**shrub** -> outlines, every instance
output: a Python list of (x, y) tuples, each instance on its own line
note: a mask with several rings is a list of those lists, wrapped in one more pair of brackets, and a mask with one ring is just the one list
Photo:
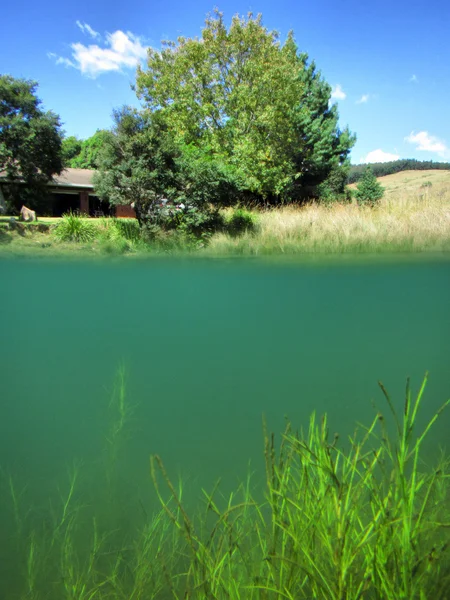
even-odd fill
[(326, 180), (317, 186), (317, 194), (320, 202), (326, 204), (331, 204), (335, 202), (347, 202), (351, 201), (351, 194), (346, 186), (347, 176), (349, 167), (347, 163), (341, 166), (339, 164), (332, 168)]
[(357, 186), (357, 189), (355, 193), (355, 197), (359, 205), (369, 205), (373, 206), (384, 196), (384, 189), (377, 180), (371, 168), (372, 167), (367, 167), (363, 174), (363, 175)]
[(223, 226), (223, 219), (217, 209), (208, 204), (201, 206), (188, 201), (177, 204), (165, 199), (156, 202), (152, 203), (148, 208), (142, 228), (143, 238), (148, 241), (153, 241), (157, 238), (160, 239), (164, 236), (164, 232), (171, 232), (177, 230), (180, 235), (178, 239), (184, 238), (188, 245), (195, 244), (199, 242), (203, 245), (207, 243), (212, 234)]
[(234, 210), (232, 214), (227, 223), (227, 229), (228, 233), (234, 237), (238, 236), (246, 232), (254, 232), (256, 228), (257, 224), (257, 220), (254, 214), (242, 208), (239, 208)]
[(54, 234), (55, 238), (61, 241), (68, 241), (86, 243), (90, 242), (96, 237), (97, 229), (95, 225), (91, 222), (71, 211), (68, 213), (64, 214), (61, 222), (55, 227)]

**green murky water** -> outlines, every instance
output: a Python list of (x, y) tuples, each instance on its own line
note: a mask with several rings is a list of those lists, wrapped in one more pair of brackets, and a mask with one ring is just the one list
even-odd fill
[[(375, 413), (371, 400), (386, 409), (376, 381), (382, 380), (401, 409), (407, 375), (416, 391), (426, 370), (431, 371), (424, 408), (428, 418), (450, 394), (450, 262), (444, 259), (401, 260), (295, 263), (157, 261), (109, 264), (45, 263), (30, 261), (7, 261), (0, 263), (2, 329), (0, 350), (1, 388), (0, 421), (0, 465), (2, 469), (0, 526), (3, 532), (0, 548), (4, 573), (0, 573), (0, 598), (19, 597), (14, 560), (8, 549), (14, 529), (8, 478), (11, 474), (18, 490), (24, 490), (21, 502), (39, 507), (55, 503), (67, 485), (67, 466), (81, 460), (90, 491), (100, 484), (103, 457), (112, 421), (110, 400), (116, 369), (123, 364), (127, 374), (127, 402), (134, 407), (118, 457), (120, 494), (142, 505), (150, 496), (149, 455), (159, 453), (174, 480), (180, 474), (191, 479), (193, 494), (203, 486), (209, 488), (219, 476), (226, 491), (246, 474), (249, 461), (262, 474), (262, 413), (273, 431), (281, 431), (285, 414), (298, 426), (307, 426), (310, 411), (328, 412), (331, 430), (350, 433), (357, 421), (368, 423)], [(436, 425), (427, 449), (431, 453), (446, 441), (450, 419), (446, 414)], [(122, 522), (121, 527), (131, 526), (131, 520)]]

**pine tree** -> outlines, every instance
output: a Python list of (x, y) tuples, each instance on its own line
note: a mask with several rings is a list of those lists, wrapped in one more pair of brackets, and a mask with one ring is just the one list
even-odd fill
[(359, 205), (369, 205), (374, 206), (384, 196), (384, 187), (379, 183), (374, 174), (371, 167), (367, 167), (364, 172), (362, 177), (357, 186), (355, 197)]

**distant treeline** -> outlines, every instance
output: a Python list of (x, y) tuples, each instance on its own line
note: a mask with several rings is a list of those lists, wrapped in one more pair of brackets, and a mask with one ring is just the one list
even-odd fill
[(402, 159), (383, 163), (373, 163), (357, 165), (351, 165), (348, 177), (348, 184), (359, 181), (361, 178), (363, 173), (367, 166), (371, 167), (376, 177), (379, 177), (392, 174), (406, 170), (427, 170), (431, 169), (446, 170), (450, 170), (450, 163), (446, 162), (422, 161), (414, 159)]

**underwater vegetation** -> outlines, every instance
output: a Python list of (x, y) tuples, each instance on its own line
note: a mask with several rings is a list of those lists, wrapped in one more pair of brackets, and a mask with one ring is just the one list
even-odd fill
[(407, 382), (402, 414), (397, 413), (387, 390), (380, 384), (389, 412), (376, 414), (370, 424), (357, 426), (354, 433), (345, 440), (330, 436), (327, 417), (311, 415), (307, 431), (295, 430), (288, 421), (278, 444), (264, 422), (265, 494), (255, 488), (251, 474), (237, 489), (225, 495), (218, 484), (210, 491), (200, 489), (197, 507), (187, 506), (183, 481), (173, 481), (159, 455), (150, 456), (148, 483), (153, 495), (151, 503), (140, 499), (141, 511), (136, 516), (135, 503), (128, 504), (116, 467), (130, 434), (133, 408), (127, 397), (125, 368), (119, 367), (110, 405), (101, 474), (96, 471), (94, 487), (85, 472), (89, 468), (76, 462), (70, 467), (68, 481), (61, 484), (45, 506), (36, 505), (27, 499), (27, 489), (18, 484), (14, 475), (1, 470), (0, 507), (9, 514), (0, 542), (2, 554), (7, 557), (0, 583), (1, 597), (7, 600), (99, 600), (208, 599), (251, 600), (312, 599), (348, 600), (367, 599), (448, 599), (450, 587), (450, 553), (449, 460), (443, 453), (434, 466), (422, 462), (422, 444), (450, 399), (431, 417), (423, 429), (417, 431), (417, 416), (423, 402), (427, 375), (415, 396)]

